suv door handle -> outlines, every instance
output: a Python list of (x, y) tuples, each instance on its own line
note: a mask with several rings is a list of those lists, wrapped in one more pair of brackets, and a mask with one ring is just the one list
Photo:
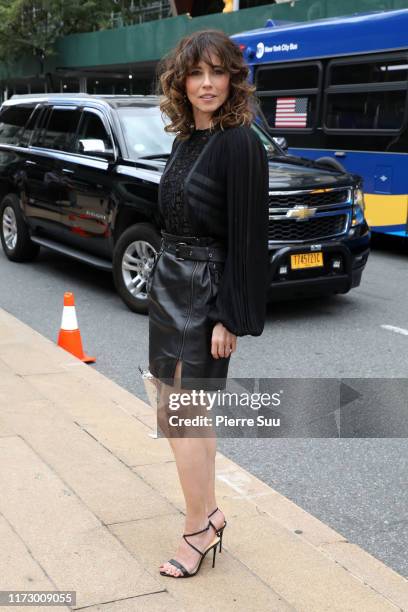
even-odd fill
[(74, 172), (75, 171), (67, 168), (62, 168), (62, 172), (66, 174), (73, 174)]
[(29, 160), (26, 160), (25, 163), (25, 165), (37, 165), (37, 162)]

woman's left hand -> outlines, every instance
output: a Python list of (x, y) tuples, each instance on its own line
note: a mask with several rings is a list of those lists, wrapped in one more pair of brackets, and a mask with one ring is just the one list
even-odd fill
[(217, 322), (213, 329), (211, 345), (211, 352), (212, 356), (216, 359), (225, 357), (229, 357), (232, 353), (236, 351), (237, 336), (229, 331), (221, 322)]

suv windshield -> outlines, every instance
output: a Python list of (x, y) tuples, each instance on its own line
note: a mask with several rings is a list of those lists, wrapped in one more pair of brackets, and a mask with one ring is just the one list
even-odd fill
[[(130, 158), (134, 160), (145, 157), (152, 156), (166, 156), (170, 154), (175, 135), (166, 133), (164, 129), (165, 124), (161, 116), (160, 110), (158, 106), (144, 106), (136, 105), (134, 106), (119, 107), (118, 112)], [(255, 131), (266, 149), (268, 156), (279, 155), (284, 154), (275, 144), (271, 137), (264, 132), (253, 122), (252, 127)]]
[(144, 106), (137, 105), (133, 106), (123, 107), (118, 108), (118, 112), (130, 159), (135, 159), (152, 155), (169, 155), (171, 151), (172, 145), (175, 135), (166, 133), (164, 129), (165, 124), (162, 119), (160, 110), (158, 106)]
[(256, 123), (252, 123), (252, 127), (260, 139), (266, 150), (268, 157), (279, 155), (284, 155), (284, 153), (278, 146), (270, 136), (260, 129)]

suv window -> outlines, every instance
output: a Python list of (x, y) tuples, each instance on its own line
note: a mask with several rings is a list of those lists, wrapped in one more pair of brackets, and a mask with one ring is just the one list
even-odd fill
[(11, 107), (6, 107), (0, 114), (0, 142), (6, 144), (19, 145), (24, 128), (33, 111), (34, 106), (13, 106)]
[(33, 133), (37, 122), (42, 110), (40, 106), (38, 106), (31, 115), (20, 138), (20, 146), (28, 146), (30, 142), (31, 137)]
[(31, 139), (30, 146), (41, 146), (41, 142), (45, 131), (45, 127), (47, 124), (51, 111), (50, 107), (45, 105), (40, 107), (40, 116), (38, 120), (37, 124), (34, 130), (34, 133)]
[(77, 136), (76, 138), (74, 150), (77, 152), (84, 152), (84, 147), (80, 141), (89, 140), (99, 140), (103, 141), (105, 151), (114, 149), (113, 147), (111, 139), (107, 132), (102, 120), (96, 113), (85, 110), (82, 115), (81, 121)]
[(80, 111), (76, 109), (71, 109), (53, 108), (45, 131), (36, 144), (41, 147), (64, 151), (72, 151), (76, 132), (80, 116)]

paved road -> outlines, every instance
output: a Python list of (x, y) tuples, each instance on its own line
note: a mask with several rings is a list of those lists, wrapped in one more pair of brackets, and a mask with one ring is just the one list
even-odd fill
[[(345, 296), (270, 305), (264, 334), (260, 338), (246, 337), (238, 339), (238, 351), (231, 357), (230, 377), (295, 377), (408, 378), (408, 313), (408, 249), (398, 242), (382, 239), (371, 254), (361, 287)], [(408, 578), (408, 534), (407, 439), (389, 439), (273, 439), (254, 440), (224, 439), (219, 441), (220, 450), (299, 505)], [(0, 251), (0, 306), (51, 339), (56, 339), (60, 323), (64, 290), (75, 294), (84, 347), (88, 353), (97, 357), (95, 368), (139, 396), (146, 398), (137, 365), (147, 366), (148, 318), (129, 312), (115, 293), (110, 276), (58, 255), (43, 251), (33, 264), (12, 264)]]

